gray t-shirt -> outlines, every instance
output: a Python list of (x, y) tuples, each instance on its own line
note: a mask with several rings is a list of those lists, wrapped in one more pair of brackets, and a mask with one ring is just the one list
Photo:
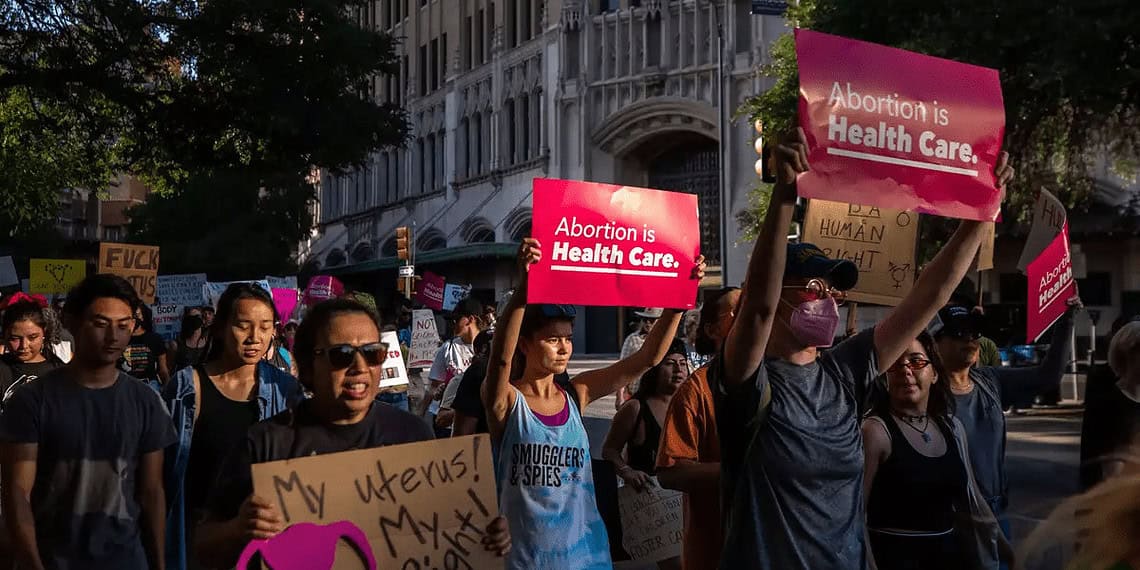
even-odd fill
[(139, 524), (141, 510), (137, 495), (137, 473), (140, 456), (161, 450), (176, 441), (173, 424), (158, 394), (144, 383), (122, 373), (114, 385), (103, 389), (88, 389), (74, 382), (67, 368), (61, 368), (17, 389), (0, 417), (0, 442), (37, 445), (36, 475), (31, 497), (38, 547), (45, 566), (53, 570), (141, 570), (148, 567)]
[(1062, 378), (1071, 343), (1072, 314), (1070, 311), (1055, 324), (1049, 351), (1039, 366), (1017, 368), (984, 366), (972, 368), (969, 373), (975, 387), (969, 394), (955, 394), (956, 415), (965, 428), (971, 462), (977, 482), (985, 498), (992, 508), (1003, 509), (1007, 500), (1007, 492), (1004, 465), (1006, 441), (1006, 421), (1002, 410), (1014, 404), (1024, 404), (1046, 388), (1055, 387)]
[[(805, 569), (862, 570), (866, 568), (862, 483), (863, 475), (863, 453), (859, 417), (866, 393), (876, 371), (873, 329), (862, 332), (820, 355), (816, 362), (802, 367), (776, 359), (765, 360), (754, 379), (726, 392), (719, 384), (720, 366), (709, 369), (709, 380), (717, 395), (718, 430), (722, 449), (722, 479), (726, 506), (726, 540), (720, 564), (721, 569), (750, 568), (789, 570)], [(764, 421), (760, 406), (765, 384), (770, 382), (771, 398)]]

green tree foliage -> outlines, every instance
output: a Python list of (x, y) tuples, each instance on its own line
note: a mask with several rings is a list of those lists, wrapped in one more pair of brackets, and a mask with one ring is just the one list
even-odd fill
[[(95, 155), (115, 171), (136, 174), (165, 196), (155, 207), (138, 208), (135, 241), (147, 240), (164, 247), (163, 264), (181, 264), (170, 254), (180, 236), (163, 231), (177, 225), (159, 215), (177, 214), (192, 218), (211, 219), (210, 200), (222, 201), (222, 188), (202, 194), (196, 187), (208, 180), (231, 180), (239, 170), (242, 183), (225, 185), (225, 192), (247, 193), (246, 202), (258, 199), (261, 187), (285, 194), (289, 205), (312, 198), (312, 188), (302, 183), (312, 166), (340, 170), (362, 164), (373, 151), (402, 144), (407, 134), (406, 115), (398, 105), (376, 100), (379, 77), (399, 71), (394, 38), (357, 23), (368, 20), (371, 3), (361, 0), (159, 0), (136, 2), (110, 0), (8, 0), (0, 10), (0, 95), (19, 93), (71, 120), (40, 135), (66, 140), (90, 153), (66, 156), (82, 164)], [(47, 192), (24, 191), (11, 199), (28, 218), (54, 218)], [(298, 227), (283, 228), (285, 237), (305, 233), (313, 223), (307, 216), (285, 216)], [(232, 209), (231, 217), (251, 213)], [(167, 201), (180, 207), (166, 211)], [(80, 137), (71, 125), (82, 126)]]
[[(1107, 158), (1117, 171), (1131, 177), (1140, 156), (1140, 51), (1136, 30), (1140, 29), (1140, 13), (1130, 0), (1091, 0), (1080, 2), (1043, 2), (1039, 0), (1012, 0), (1004, 2), (924, 2), (916, 0), (802, 0), (788, 9), (787, 19), (797, 26), (998, 69), (1001, 77), (1006, 113), (1005, 149), (1010, 152), (1018, 173), (1006, 200), (1005, 219), (1023, 219), (1039, 188), (1048, 188), (1072, 208), (1085, 203), (1095, 183), (1091, 173), (1098, 162)], [(762, 72), (776, 79), (774, 88), (746, 102), (740, 113), (764, 122), (766, 132), (785, 132), (795, 124), (798, 81), (793, 38), (789, 34), (778, 39), (771, 49), (772, 61)]]

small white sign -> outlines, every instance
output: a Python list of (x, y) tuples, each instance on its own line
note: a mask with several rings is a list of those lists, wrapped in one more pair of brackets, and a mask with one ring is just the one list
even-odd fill
[(403, 357), (402, 350), (396, 332), (386, 332), (381, 334), (381, 341), (388, 345), (388, 353), (382, 367), (381, 380), (379, 386), (381, 388), (408, 384), (408, 376)]
[(413, 277), (415, 273), (415, 269), (413, 265), (405, 265), (398, 268), (398, 275), (402, 278)]

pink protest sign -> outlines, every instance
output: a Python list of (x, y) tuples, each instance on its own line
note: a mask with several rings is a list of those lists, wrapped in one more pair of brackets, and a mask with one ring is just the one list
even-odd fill
[(273, 300), (281, 322), (288, 322), (294, 311), (298, 303), (298, 291), (294, 289), (287, 289), (273, 288), (272, 291)]
[(1057, 236), (1027, 268), (1028, 284), (1027, 331), (1026, 337), (1029, 342), (1034, 342), (1055, 322), (1067, 311), (1067, 300), (1077, 294), (1076, 282), (1074, 282), (1069, 240), (1069, 231), (1067, 221)]
[(957, 218), (992, 221), (998, 217), (1001, 199), (994, 173), (1004, 134), (1004, 108), (998, 71), (826, 34), (799, 29), (795, 31), (800, 83), (799, 122), (808, 139), (810, 170), (797, 178), (799, 196), (904, 210)]
[(341, 296), (344, 292), (344, 286), (337, 278), (330, 276), (315, 276), (310, 280), (304, 293), (303, 300), (305, 304), (310, 306), (325, 300), (332, 299)]
[(443, 277), (426, 270), (417, 286), (416, 299), (425, 306), (433, 310), (439, 311), (443, 310), (444, 294), (446, 283)]
[(534, 183), (532, 235), (542, 244), (543, 259), (529, 271), (528, 301), (532, 303), (580, 304), (610, 306), (643, 306), (688, 309), (694, 306), (698, 282), (690, 278), (699, 254), (700, 238), (696, 195), (634, 187), (553, 179), (536, 179)]

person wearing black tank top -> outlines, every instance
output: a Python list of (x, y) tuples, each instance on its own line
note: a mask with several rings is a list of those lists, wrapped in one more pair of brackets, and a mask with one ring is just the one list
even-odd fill
[(963, 427), (954, 416), (954, 402), (942, 363), (932, 337), (924, 331), (886, 372), (886, 389), (875, 391), (872, 408), (862, 427), (865, 457), (864, 496), (872, 568), (880, 570), (928, 570), (997, 569), (999, 556), (980, 543), (993, 544), (1004, 558), (1009, 557), (1009, 544), (1000, 545), (1004, 538), (990, 509), (982, 499), (969, 463)]
[(683, 342), (675, 339), (669, 347), (665, 357), (661, 362), (643, 374), (638, 383), (638, 388), (632, 398), (622, 405), (614, 417), (603, 447), (603, 458), (613, 464), (618, 474), (626, 483), (640, 489), (650, 483), (651, 478), (656, 472), (656, 458), (661, 432), (661, 427), (672, 396), (689, 375), (687, 350)]

